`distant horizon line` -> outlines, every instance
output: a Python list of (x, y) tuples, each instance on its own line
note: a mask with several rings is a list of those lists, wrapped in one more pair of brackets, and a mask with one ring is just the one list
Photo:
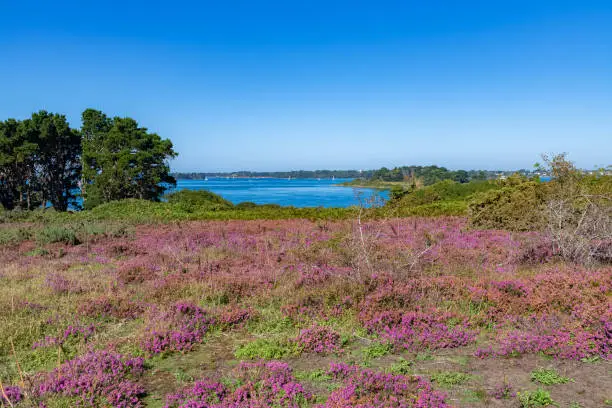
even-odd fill
[[(224, 171), (185, 170), (171, 170), (170, 174), (186, 174), (219, 175), (227, 175), (244, 173), (257, 174), (291, 173), (305, 172), (307, 173), (326, 172), (362, 172), (364, 173), (377, 171), (384, 167), (385, 168), (390, 169), (406, 167), (413, 167), (412, 165), (406, 165), (404, 166), (384, 166), (379, 168), (359, 169), (353, 169), (349, 168), (345, 169), (324, 169), (326, 168), (311, 170), (302, 169), (292, 170), (246, 170)], [(524, 168), (502, 169), (488, 169), (482, 168), (478, 169), (450, 168), (445, 166), (431, 165), (426, 165), (422, 166), (418, 165), (414, 165), (414, 167), (430, 167), (436, 166), (440, 168), (444, 168), (450, 171), (459, 171), (461, 170), (470, 172), (473, 171), (498, 172), (523, 171), (534, 172), (538, 170)], [(587, 169), (579, 169), (588, 171)]]

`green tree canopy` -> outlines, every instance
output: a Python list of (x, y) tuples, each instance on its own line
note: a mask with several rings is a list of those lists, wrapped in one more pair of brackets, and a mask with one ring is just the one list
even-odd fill
[(169, 173), (170, 170), (168, 160), (177, 156), (169, 139), (163, 139), (157, 134), (148, 132), (146, 128), (140, 127), (134, 119), (116, 117), (111, 119), (100, 111), (89, 109), (82, 113), (83, 179), (85, 206), (91, 208), (101, 203), (128, 198), (135, 198), (159, 201), (165, 190), (177, 183)]
[(66, 211), (70, 203), (74, 202), (81, 171), (80, 157), (81, 153), (81, 137), (77, 130), (71, 129), (64, 115), (54, 114), (45, 111), (41, 111), (32, 115), (31, 119), (26, 120), (22, 123), (28, 139), (35, 142), (38, 146), (36, 153), (36, 177), (39, 184), (43, 203), (49, 201), (54, 208), (60, 211)]
[(63, 115), (42, 111), (33, 114), (31, 118), (21, 121), (10, 119), (0, 123), (0, 203), (7, 209), (19, 208), (30, 209), (49, 203), (58, 210), (65, 211), (75, 197), (74, 193), (80, 176), (80, 164), (81, 142), (79, 133), (71, 128)]

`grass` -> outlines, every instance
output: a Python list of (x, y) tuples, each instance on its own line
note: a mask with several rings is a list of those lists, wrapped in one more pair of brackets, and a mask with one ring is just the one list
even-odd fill
[(383, 343), (375, 342), (362, 349), (363, 355), (367, 358), (371, 359), (372, 358), (378, 358), (386, 355), (390, 353), (393, 349), (393, 345), (389, 343)]
[(488, 400), (488, 395), (486, 391), (482, 389), (470, 390), (472, 389), (468, 389), (463, 391), (463, 395), (461, 397), (462, 402), (469, 404), (484, 402)]
[(286, 357), (299, 355), (301, 351), (297, 345), (277, 340), (258, 339), (249, 343), (239, 346), (235, 353), (235, 357), (239, 359), (245, 359), (249, 360), (260, 359), (281, 359)]
[(458, 372), (440, 372), (431, 375), (431, 380), (439, 385), (444, 388), (449, 388), (461, 385), (467, 382), (472, 378), (469, 374)]
[(394, 363), (390, 366), (389, 370), (392, 374), (401, 375), (408, 375), (412, 373), (413, 371), (413, 366), (412, 362), (409, 361), (404, 359), (405, 358), (401, 358), (396, 362)]
[(332, 377), (328, 374), (327, 374), (326, 370), (320, 369), (309, 371), (299, 371), (294, 374), (297, 379), (302, 380), (307, 380), (313, 382), (328, 382), (332, 380)]
[(80, 243), (80, 242), (76, 235), (75, 231), (69, 228), (54, 225), (50, 225), (45, 227), (39, 231), (36, 235), (36, 241), (42, 245), (52, 243), (63, 243), (69, 245), (76, 245)]
[(531, 380), (539, 383), (544, 385), (548, 385), (565, 384), (573, 380), (569, 378), (565, 377), (559, 375), (556, 370), (552, 369), (539, 368), (531, 372)]
[(17, 244), (30, 239), (32, 234), (29, 228), (19, 227), (0, 228), (0, 246), (8, 246)]

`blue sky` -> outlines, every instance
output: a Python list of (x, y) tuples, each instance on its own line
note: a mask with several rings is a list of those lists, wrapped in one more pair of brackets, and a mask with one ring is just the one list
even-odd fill
[(89, 107), (100, 109), (113, 116), (130, 116), (174, 143), (179, 156), (171, 165), (177, 171), (205, 171), (370, 168), (408, 164), (438, 164), (453, 168), (511, 169), (531, 166), (543, 152), (567, 152), (581, 168), (612, 164), (612, 1), (468, 1), (235, 1), (164, 2), (116, 1), (94, 2), (0, 0), (0, 118), (23, 118), (40, 109), (65, 113), (73, 126), (80, 126), (80, 112)]

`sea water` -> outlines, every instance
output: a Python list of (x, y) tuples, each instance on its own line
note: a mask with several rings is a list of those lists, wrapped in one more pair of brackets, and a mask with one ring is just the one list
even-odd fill
[(336, 185), (352, 179), (291, 179), (269, 178), (230, 178), (214, 177), (207, 180), (192, 180), (178, 179), (176, 189), (207, 190), (220, 195), (235, 204), (242, 202), (252, 202), (258, 204), (278, 204), (283, 206), (306, 207), (348, 207), (354, 205), (370, 206), (373, 200), (386, 200), (389, 192), (372, 189), (346, 187)]

